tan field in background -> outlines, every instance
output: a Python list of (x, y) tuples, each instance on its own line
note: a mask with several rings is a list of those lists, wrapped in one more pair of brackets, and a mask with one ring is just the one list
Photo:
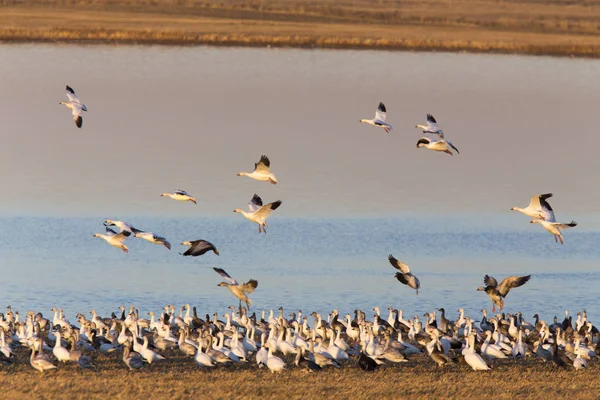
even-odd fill
[(27, 398), (52, 398), (118, 399), (149, 398), (157, 399), (210, 398), (234, 399), (239, 398), (333, 399), (418, 398), (492, 398), (496, 399), (527, 398), (597, 398), (599, 380), (597, 363), (592, 363), (587, 371), (557, 370), (535, 358), (528, 358), (526, 365), (510, 360), (500, 363), (491, 371), (473, 371), (466, 365), (438, 368), (428, 356), (411, 357), (410, 363), (386, 366), (375, 372), (364, 372), (352, 361), (340, 369), (330, 368), (318, 373), (309, 373), (294, 367), (291, 355), (287, 359), (289, 370), (274, 375), (265, 367), (259, 370), (253, 360), (242, 367), (218, 367), (210, 371), (199, 370), (192, 358), (184, 358), (178, 353), (172, 353), (167, 362), (146, 367), (138, 371), (128, 371), (120, 358), (120, 353), (112, 356), (96, 356), (97, 371), (82, 370), (75, 364), (59, 365), (58, 369), (43, 374), (30, 367), (23, 351), (18, 364), (10, 366), (0, 366), (0, 380), (3, 384), (3, 397), (8, 399)]
[(362, 0), (348, 1), (326, 0), (247, 1), (237, 0), (214, 2), (202, 0), (154, 0), (78, 1), (66, 0), (26, 1), (0, 0), (0, 41), (85, 41), (106, 43), (189, 44), (347, 48), (434, 50), (539, 54), (594, 57), (600, 56), (600, 0), (574, 2), (556, 1), (433, 0), (427, 1), (395, 0)]

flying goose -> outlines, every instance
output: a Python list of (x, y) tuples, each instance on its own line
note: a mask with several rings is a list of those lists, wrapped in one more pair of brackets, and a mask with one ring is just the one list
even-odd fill
[(80, 102), (74, 91), (71, 87), (67, 85), (66, 88), (66, 94), (69, 100), (68, 102), (62, 101), (58, 103), (64, 105), (68, 108), (72, 109), (72, 113), (75, 123), (78, 128), (82, 128), (83, 119), (81, 115), (83, 111), (88, 111), (86, 106)]
[(211, 243), (205, 240), (197, 240), (193, 241), (185, 241), (180, 244), (192, 247), (189, 248), (181, 255), (186, 256), (200, 256), (211, 250), (218, 256), (220, 255), (218, 249)]
[(401, 272), (397, 272), (395, 276), (397, 280), (406, 285), (416, 290), (416, 294), (418, 295), (418, 291), (420, 287), (420, 283), (419, 279), (410, 272), (410, 268), (405, 264), (401, 262), (395, 258), (391, 254), (387, 257), (389, 261), (392, 266)]
[(546, 219), (534, 219), (529, 222), (532, 223), (539, 223), (545, 229), (553, 235), (556, 242), (560, 241), (561, 246), (564, 242), (562, 234), (561, 229), (565, 229), (570, 228), (577, 226), (577, 223), (574, 221), (567, 223), (556, 222), (553, 212), (551, 215), (546, 214)]
[(546, 200), (554, 195), (551, 193), (546, 194), (541, 194), (531, 197), (529, 205), (525, 208), (515, 207), (511, 208), (511, 211), (518, 211), (530, 217), (539, 219), (548, 220), (554, 218), (554, 213), (552, 208)]
[(427, 125), (416, 125), (416, 128), (422, 129), (424, 133), (428, 133), (437, 135), (442, 139), (444, 139), (444, 135), (442, 129), (439, 128), (435, 119), (431, 114), (427, 114)]
[(118, 234), (110, 228), (106, 227), (106, 234), (102, 234), (98, 233), (94, 234), (93, 237), (101, 238), (102, 239), (112, 246), (122, 249), (124, 252), (128, 253), (128, 247), (123, 244), (123, 242), (126, 238), (126, 236), (123, 232)]
[(255, 163), (255, 170), (251, 173), (245, 172), (241, 172), (236, 175), (239, 176), (246, 176), (256, 180), (263, 181), (268, 181), (272, 184), (277, 184), (277, 180), (273, 173), (270, 172), (270, 160), (266, 155), (262, 155), (259, 162)]
[(531, 277), (531, 275), (523, 276), (511, 276), (504, 279), (502, 281), (499, 285), (496, 279), (488, 275), (485, 275), (484, 280), (485, 287), (480, 287), (476, 290), (486, 292), (492, 301), (492, 312), (495, 312), (495, 306), (498, 306), (501, 311), (504, 306), (504, 302), (503, 298), (505, 298), (511, 289), (524, 285)]
[(127, 237), (128, 237), (132, 234), (138, 232), (143, 232), (140, 230), (135, 228), (130, 224), (124, 221), (112, 220), (108, 219), (104, 221), (103, 225), (107, 227), (110, 226), (116, 226), (119, 230), (119, 234), (123, 234)]
[(217, 285), (221, 287), (224, 286), (228, 288), (233, 294), (236, 297), (240, 300), (240, 306), (242, 299), (246, 304), (249, 310), (250, 309), (251, 301), (247, 296), (246, 293), (250, 294), (257, 288), (258, 284), (257, 280), (251, 279), (245, 284), (240, 284), (222, 269), (213, 267), (213, 270), (226, 279), (230, 283), (222, 282)]
[(151, 232), (144, 232), (138, 231), (134, 233), (134, 237), (142, 239), (154, 244), (163, 245), (168, 249), (171, 250), (171, 245), (169, 241), (165, 238), (157, 235)]
[(392, 130), (392, 126), (385, 122), (386, 120), (386, 108), (384, 104), (380, 102), (373, 119), (362, 119), (358, 122), (366, 123), (374, 126), (383, 128), (387, 134)]
[(458, 149), (450, 142), (443, 139), (438, 140), (434, 140), (426, 137), (423, 137), (418, 140), (417, 144), (417, 148), (426, 148), (430, 150), (444, 152), (450, 155), (454, 155), (450, 149), (450, 148), (454, 150), (458, 155), (459, 153)]
[(190, 201), (194, 203), (194, 204), (198, 204), (195, 198), (191, 196), (184, 190), (179, 189), (172, 193), (166, 193), (166, 192), (161, 194), (161, 197), (169, 197), (174, 200), (181, 201)]
[(258, 231), (266, 233), (266, 229), (267, 225), (266, 220), (272, 211), (276, 210), (283, 202), (279, 200), (269, 204), (263, 205), (262, 199), (255, 193), (252, 199), (249, 204), (249, 212), (244, 211), (238, 208), (233, 211), (234, 212), (240, 213), (249, 220), (253, 222), (258, 224)]

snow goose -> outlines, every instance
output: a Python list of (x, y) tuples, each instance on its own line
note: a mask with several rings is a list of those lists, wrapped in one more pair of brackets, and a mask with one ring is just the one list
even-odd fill
[(122, 249), (127, 254), (129, 250), (127, 246), (123, 244), (123, 242), (127, 236), (122, 233), (117, 234), (116, 232), (111, 229), (107, 227), (106, 230), (106, 234), (102, 234), (98, 233), (94, 234), (93, 237), (101, 238), (102, 239), (112, 246)]
[(443, 139), (438, 140), (434, 140), (426, 137), (423, 137), (418, 140), (417, 144), (417, 148), (426, 148), (430, 150), (444, 152), (450, 155), (454, 155), (451, 150), (452, 148), (458, 155), (460, 151), (450, 142)]
[(169, 197), (174, 200), (185, 202), (186, 201), (190, 201), (194, 203), (194, 204), (198, 204), (195, 198), (191, 196), (184, 190), (179, 189), (172, 193), (166, 193), (166, 192), (161, 194), (161, 197)]
[(437, 135), (442, 139), (444, 139), (444, 135), (442, 129), (439, 128), (435, 119), (431, 114), (427, 114), (427, 124), (425, 125), (416, 125), (416, 128), (422, 129), (424, 133), (428, 133)]
[(522, 213), (528, 216), (533, 218), (544, 219), (554, 218), (554, 214), (553, 210), (550, 205), (546, 200), (554, 195), (551, 193), (546, 194), (541, 194), (531, 197), (529, 205), (525, 208), (515, 207), (511, 208), (511, 211), (517, 211)]
[(143, 367), (144, 363), (142, 357), (138, 353), (132, 352), (130, 346), (125, 346), (123, 354), (123, 361), (127, 366), (130, 370), (139, 369)]
[(124, 221), (112, 220), (108, 219), (104, 221), (103, 225), (107, 227), (110, 226), (116, 226), (119, 230), (119, 234), (123, 234), (127, 237), (136, 232), (140, 232), (142, 231), (135, 228), (130, 224)]
[(302, 350), (298, 352), (295, 359), (295, 363), (298, 368), (302, 368), (309, 372), (317, 372), (322, 370), (322, 367), (320, 366), (316, 363), (303, 357), (304, 349), (302, 349)]
[(561, 229), (565, 229), (570, 228), (577, 226), (577, 223), (574, 221), (567, 223), (556, 222), (553, 213), (551, 219), (534, 219), (529, 222), (532, 223), (539, 223), (540, 225), (554, 236), (555, 242), (560, 242), (561, 246), (564, 242), (564, 239), (562, 235)]
[(465, 360), (470, 367), (475, 371), (480, 370), (489, 370), (490, 368), (480, 355), (476, 353), (474, 345), (475, 337), (475, 333), (471, 333), (467, 339), (467, 348), (463, 349), (462, 354)]
[(268, 350), (266, 364), (267, 368), (273, 373), (283, 371), (286, 367), (285, 362), (281, 359), (280, 358), (273, 355), (273, 349), (271, 345), (267, 344), (265, 346)]
[(55, 357), (56, 357), (58, 361), (65, 363), (72, 360), (71, 359), (70, 354), (68, 350), (62, 346), (61, 341), (61, 334), (58, 330), (55, 334), (57, 338), (53, 349), (53, 353)]
[(406, 285), (416, 290), (416, 294), (418, 295), (418, 291), (420, 287), (420, 283), (419, 279), (410, 272), (410, 268), (405, 264), (401, 262), (391, 255), (387, 256), (389, 261), (392, 266), (401, 272), (397, 272), (395, 276), (397, 280)]
[(180, 244), (186, 246), (192, 246), (181, 255), (186, 256), (194, 256), (192, 257), (200, 256), (204, 254), (209, 251), (213, 251), (218, 257), (220, 254), (217, 248), (211, 243), (205, 240), (197, 240), (193, 241), (185, 241)]
[[(213, 360), (209, 355), (202, 351), (202, 344), (199, 338), (198, 343), (198, 349), (194, 357), (194, 360), (198, 366), (198, 367), (202, 368), (203, 367), (215, 367), (216, 363)], [(208, 351), (210, 347), (208, 345), (207, 347), (207, 351)]]
[(501, 311), (504, 306), (504, 302), (503, 298), (505, 298), (511, 289), (524, 285), (531, 277), (531, 275), (523, 276), (512, 276), (505, 278), (499, 285), (496, 279), (488, 275), (485, 275), (484, 280), (485, 287), (479, 287), (477, 291), (485, 291), (491, 299), (493, 305), (492, 312), (495, 312), (495, 306), (498, 306)]
[(165, 360), (165, 357), (159, 354), (148, 348), (148, 338), (144, 336), (143, 339), (143, 345), (140, 351), (140, 354), (145, 361), (149, 364), (160, 361)]
[(64, 105), (68, 108), (73, 110), (72, 111), (73, 118), (77, 127), (81, 128), (83, 123), (82, 112), (84, 111), (88, 111), (86, 106), (80, 102), (74, 91), (71, 87), (67, 85), (66, 88), (66, 94), (69, 100), (68, 102), (62, 101), (58, 104)]
[(42, 345), (42, 339), (38, 338), (37, 340), (39, 344), (40, 354), (36, 355), (35, 345), (31, 350), (30, 361), (30, 365), (35, 369), (41, 372), (48, 370), (57, 368), (50, 360), (47, 355), (44, 354), (41, 349)]
[(283, 202), (279, 200), (265, 205), (264, 206), (261, 198), (255, 194), (249, 204), (249, 212), (244, 211), (241, 209), (236, 209), (232, 212), (240, 213), (246, 218), (251, 221), (258, 224), (258, 231), (266, 233), (266, 229), (267, 225), (266, 220), (272, 211), (276, 210)]
[(137, 231), (134, 233), (134, 237), (142, 239), (150, 242), (151, 243), (165, 246), (167, 249), (171, 250), (171, 245), (169, 241), (165, 238), (157, 235), (151, 232), (143, 232)]
[(251, 278), (246, 284), (240, 284), (234, 279), (224, 270), (220, 268), (214, 268), (212, 269), (224, 278), (230, 282), (222, 282), (217, 285), (221, 287), (224, 286), (228, 288), (236, 298), (240, 299), (240, 308), (241, 306), (241, 301), (244, 301), (249, 309), (252, 302), (248, 297), (246, 293), (250, 294), (255, 290), (258, 285), (257, 281)]
[(253, 179), (261, 181), (268, 181), (272, 184), (277, 184), (277, 180), (273, 173), (270, 172), (270, 160), (266, 155), (262, 155), (259, 162), (255, 163), (255, 170), (251, 173), (245, 172), (241, 172), (236, 175), (239, 176), (246, 176)]
[(392, 126), (386, 122), (386, 108), (384, 104), (380, 102), (373, 119), (362, 119), (358, 122), (370, 124), (374, 126), (379, 127), (384, 129), (387, 134), (392, 130)]

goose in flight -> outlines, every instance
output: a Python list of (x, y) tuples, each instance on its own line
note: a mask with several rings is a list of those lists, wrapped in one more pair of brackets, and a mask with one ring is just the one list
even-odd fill
[(240, 213), (249, 220), (253, 222), (258, 224), (258, 231), (266, 233), (266, 229), (267, 225), (266, 220), (272, 211), (276, 210), (280, 206), (282, 202), (280, 200), (264, 205), (261, 198), (255, 194), (249, 204), (249, 212), (244, 211), (238, 208), (233, 211), (234, 212)]
[(194, 203), (194, 204), (198, 204), (195, 198), (189, 195), (186, 191), (179, 189), (173, 193), (166, 193), (166, 192), (161, 194), (161, 197), (169, 197), (174, 200), (181, 201), (190, 201)]
[(554, 236), (555, 242), (560, 241), (561, 246), (564, 242), (562, 234), (561, 229), (565, 229), (570, 228), (577, 226), (577, 223), (574, 221), (567, 223), (556, 222), (553, 213), (551, 219), (534, 219), (529, 222), (532, 223), (538, 223), (549, 232)]
[(374, 126), (383, 128), (387, 134), (392, 130), (392, 126), (386, 123), (386, 108), (384, 104), (380, 102), (373, 119), (362, 119), (358, 122), (366, 123)]
[(171, 246), (170, 242), (163, 237), (157, 235), (151, 232), (144, 232), (138, 231), (134, 233), (134, 237), (142, 239), (150, 242), (154, 244), (163, 245), (168, 249), (171, 250)]
[(549, 220), (554, 218), (554, 213), (552, 208), (546, 200), (554, 195), (551, 193), (546, 194), (540, 194), (532, 197), (529, 204), (526, 208), (514, 207), (510, 209), (513, 211), (518, 211), (530, 217), (545, 220)]
[(130, 224), (124, 221), (112, 220), (107, 219), (103, 223), (105, 227), (114, 226), (116, 226), (119, 230), (119, 234), (123, 234), (127, 237), (128, 237), (132, 234), (138, 232), (143, 232), (140, 230), (135, 228)]
[(213, 267), (214, 271), (216, 272), (228, 281), (230, 283), (222, 282), (217, 285), (221, 287), (224, 286), (228, 288), (232, 292), (234, 296), (240, 300), (240, 307), (241, 305), (241, 301), (244, 301), (249, 310), (252, 302), (248, 297), (246, 293), (250, 294), (257, 288), (258, 284), (257, 280), (251, 279), (245, 284), (240, 284), (222, 269)]
[(395, 276), (397, 280), (406, 285), (416, 290), (416, 294), (418, 295), (418, 291), (420, 287), (420, 283), (419, 279), (410, 272), (410, 268), (405, 264), (401, 262), (391, 255), (387, 256), (389, 261), (392, 266), (401, 272), (397, 272)]
[(98, 233), (94, 234), (93, 237), (101, 238), (102, 239), (112, 246), (122, 249), (126, 253), (128, 253), (128, 247), (123, 244), (123, 242), (126, 238), (128, 236), (123, 233), (118, 234), (110, 228), (106, 227), (106, 234), (102, 234)]
[(255, 163), (255, 170), (251, 173), (245, 172), (241, 172), (236, 175), (239, 176), (247, 176), (253, 179), (261, 181), (268, 181), (272, 184), (277, 184), (277, 180), (273, 173), (270, 172), (270, 160), (266, 155), (262, 155), (259, 162)]
[(530, 280), (531, 275), (523, 276), (511, 276), (504, 279), (502, 281), (499, 285), (496, 279), (488, 275), (485, 275), (484, 280), (485, 287), (480, 287), (476, 290), (486, 292), (492, 301), (492, 312), (495, 312), (495, 306), (498, 306), (501, 311), (504, 306), (504, 299), (512, 288), (520, 287)]
[(442, 129), (439, 128), (435, 119), (431, 114), (427, 114), (427, 125), (416, 125), (416, 128), (422, 129), (424, 133), (428, 133), (437, 135), (442, 139), (444, 139), (444, 135)]
[(450, 142), (443, 139), (438, 140), (434, 140), (426, 137), (423, 137), (418, 140), (417, 144), (417, 148), (421, 148), (423, 147), (429, 149), (429, 150), (440, 151), (444, 152), (450, 155), (454, 155), (450, 149), (453, 149), (458, 155), (460, 151)]
[(204, 254), (209, 251), (213, 251), (218, 257), (220, 255), (218, 249), (211, 243), (205, 240), (197, 240), (193, 241), (185, 241), (180, 244), (192, 247), (189, 248), (181, 255), (186, 256), (200, 256)]
[(81, 128), (83, 123), (82, 112), (84, 111), (88, 111), (86, 106), (81, 103), (74, 91), (71, 87), (67, 85), (66, 88), (66, 94), (69, 100), (68, 102), (62, 101), (59, 104), (65, 105), (67, 108), (72, 109), (72, 113), (75, 123), (78, 128)]

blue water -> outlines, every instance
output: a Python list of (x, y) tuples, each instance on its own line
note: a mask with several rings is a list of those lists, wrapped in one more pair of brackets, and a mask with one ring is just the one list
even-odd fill
[[(488, 296), (476, 290), (486, 273), (501, 279), (509, 275), (532, 274), (532, 279), (523, 287), (511, 291), (506, 300), (506, 312), (522, 311), (527, 318), (536, 312), (548, 320), (566, 309), (575, 310), (586, 308), (591, 317), (600, 313), (600, 308), (595, 300), (596, 287), (600, 274), (597, 270), (599, 233), (568, 231), (563, 246), (554, 243), (552, 236), (534, 224), (522, 230), (490, 229), (485, 222), (474, 219), (416, 217), (337, 219), (278, 218), (273, 214), (268, 235), (259, 235), (254, 225), (234, 213), (231, 218), (164, 219), (140, 217), (130, 221), (136, 227), (163, 235), (172, 242), (172, 250), (137, 239), (128, 239), (129, 255), (91, 236), (102, 231), (104, 217), (88, 218), (6, 218), (0, 221), (0, 236), (3, 278), (0, 282), (0, 302), (24, 312), (30, 309), (47, 313), (53, 307), (62, 307), (72, 319), (77, 312), (87, 312), (94, 308), (102, 315), (108, 315), (122, 305), (135, 305), (143, 312), (160, 310), (167, 304), (182, 305), (188, 303), (197, 306), (200, 314), (220, 312), (236, 301), (227, 289), (215, 286), (222, 280), (210, 267), (221, 267), (239, 280), (257, 279), (260, 285), (251, 296), (255, 310), (284, 308), (288, 312), (296, 311), (329, 313), (336, 308), (345, 313), (358, 308), (369, 311), (375, 306), (402, 308), (407, 315), (420, 314), (444, 306), (452, 316), (460, 306), (475, 317), (483, 307), (490, 308)], [(386, 256), (390, 253), (410, 266), (421, 282), (420, 295), (396, 281)], [(210, 253), (198, 258), (184, 257), (178, 254), (186, 249), (179, 242), (201, 238), (214, 242), (221, 256)], [(508, 215), (517, 222), (527, 218), (515, 213)]]

